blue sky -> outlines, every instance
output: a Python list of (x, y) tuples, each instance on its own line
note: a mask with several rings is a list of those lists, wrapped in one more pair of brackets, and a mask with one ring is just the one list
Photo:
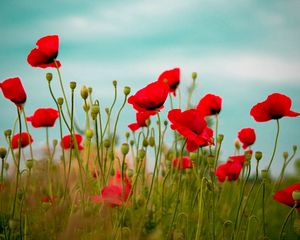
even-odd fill
[[(45, 35), (56, 34), (60, 35), (60, 50), (58, 58), (62, 63), (62, 75), (67, 87), (69, 81), (77, 81), (79, 87), (84, 84), (93, 87), (95, 95), (106, 108), (112, 100), (112, 80), (117, 79), (120, 87), (120, 96), (125, 85), (131, 86), (133, 92), (156, 79), (161, 72), (177, 66), (181, 68), (182, 76), (181, 88), (183, 92), (191, 80), (190, 74), (194, 71), (198, 72), (197, 87), (193, 101), (195, 103), (208, 91), (223, 97), (223, 107), (219, 132), (225, 134), (223, 154), (224, 158), (233, 152), (232, 145), (238, 130), (243, 127), (252, 127), (256, 129), (258, 139), (253, 149), (267, 152), (261, 166), (266, 166), (270, 155), (275, 134), (275, 122), (257, 123), (249, 116), (250, 107), (263, 100), (272, 92), (279, 92), (289, 95), (293, 101), (293, 109), (300, 112), (300, 28), (300, 2), (295, 0), (282, 1), (276, 0), (271, 1), (241, 0), (234, 1), (216, 0), (105, 1), (73, 1), (69, 0), (59, 1), (17, 1), (13, 0), (0, 2), (0, 27), (1, 31), (0, 48), (0, 80), (15, 76), (20, 76), (28, 95), (26, 110), (27, 114), (31, 114), (35, 108), (52, 106), (44, 77), (46, 72), (56, 72), (50, 69), (45, 70), (32, 68), (26, 62), (27, 55), (34, 46), (37, 39)], [(279, 142), (277, 165), (272, 169), (275, 173), (280, 166), (282, 151), (291, 149), (293, 144), (300, 146), (300, 118), (286, 118), (281, 121), (281, 132)], [(9, 128), (15, 117), (15, 113), (11, 103), (0, 97), (1, 111), (6, 112), (0, 119), (0, 131)], [(134, 120), (134, 112), (127, 105), (120, 124), (120, 132), (126, 128), (127, 124)], [(32, 130), (36, 140), (35, 147), (39, 147), (44, 136), (41, 130)], [(56, 132), (52, 132), (51, 137), (57, 137)], [(0, 144), (5, 144), (1, 134)], [(81, 104), (78, 98), (78, 113)]]

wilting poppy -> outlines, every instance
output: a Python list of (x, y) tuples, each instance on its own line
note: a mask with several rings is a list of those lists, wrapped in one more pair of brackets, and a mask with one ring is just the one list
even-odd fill
[(208, 94), (201, 98), (197, 106), (197, 109), (201, 115), (206, 116), (215, 115), (220, 113), (222, 106), (222, 98), (216, 95), (210, 94)]
[(19, 138), (21, 138), (21, 145), (20, 147), (23, 148), (27, 146), (31, 143), (33, 142), (32, 136), (28, 133), (26, 132), (22, 132), (20, 136), (20, 133), (15, 134), (12, 138), (11, 142), (12, 146), (12, 149), (16, 149), (19, 148), (19, 142)]
[[(71, 149), (69, 148), (75, 149), (75, 144), (74, 146), (73, 140), (71, 135), (67, 135), (62, 138), (61, 145), (63, 149)], [(83, 139), (82, 136), (78, 134), (74, 134), (74, 135), (76, 139), (76, 141), (78, 145), (78, 149), (81, 150), (83, 149), (83, 145), (82, 147), (81, 143)]]
[(57, 110), (52, 108), (40, 108), (36, 110), (33, 115), (26, 118), (27, 121), (31, 122), (32, 126), (36, 128), (43, 127), (53, 127), (57, 118), (58, 118), (59, 114)]
[(250, 112), (250, 115), (258, 122), (263, 122), (268, 121), (273, 119), (275, 120), (279, 119), (283, 117), (296, 117), (300, 115), (300, 113), (292, 111), (291, 108), (292, 103), (290, 98), (288, 96), (278, 93), (274, 93), (270, 95), (269, 95), (266, 100), (263, 101), (258, 103), (254, 106), (252, 108)]
[(133, 131), (134, 131), (138, 130), (140, 127), (144, 127), (146, 126), (146, 122), (150, 117), (152, 115), (151, 112), (137, 112), (136, 115), (136, 121), (137, 121), (136, 123), (132, 123), (127, 126)]
[(20, 79), (19, 77), (14, 77), (16, 78), (11, 78), (4, 80), (1, 84), (0, 82), (0, 87), (2, 90), (4, 97), (8, 99), (14, 103), (18, 106), (26, 102), (26, 98), (27, 98), (26, 94)]
[(131, 186), (132, 188), (131, 182), (125, 174), (124, 173), (123, 180), (124, 178), (123, 183), (122, 185), (122, 178), (121, 174), (118, 170), (116, 174), (112, 179), (111, 179), (108, 185), (108, 186), (103, 187), (103, 188), (100, 195), (93, 196), (91, 200), (92, 202), (96, 203), (100, 202), (104, 202), (108, 204), (111, 207), (119, 206), (126, 202), (128, 198), (131, 191)]
[(207, 145), (208, 144), (213, 144), (213, 131), (207, 127), (207, 123), (204, 118), (200, 115), (198, 111), (194, 109), (190, 109), (182, 112), (180, 109), (174, 109), (168, 112), (168, 118), (171, 122), (171, 129), (176, 130), (183, 136), (187, 139), (187, 143), (186, 147), (187, 151), (191, 152), (195, 151), (198, 147)]
[(222, 164), (219, 165), (216, 169), (216, 173), (215, 173), (218, 178), (218, 179), (220, 182), (224, 182), (226, 179), (227, 177), (228, 181), (233, 181), (238, 179), (244, 163), (245, 157), (244, 155), (239, 155), (237, 156), (230, 156), (226, 162)]
[(180, 70), (179, 68), (175, 68), (170, 70), (165, 71), (159, 76), (158, 81), (162, 81), (160, 82), (166, 81), (169, 86), (171, 94), (172, 92), (175, 97), (176, 95), (176, 90), (180, 82)]
[(133, 105), (133, 108), (140, 112), (146, 112), (148, 111), (152, 113), (150, 114), (154, 114), (161, 109), (162, 109), (168, 95), (169, 91), (169, 87), (167, 83), (163, 82), (156, 81), (156, 82), (151, 83), (145, 87), (136, 92), (136, 94), (129, 97), (128, 102), (128, 103)]
[[(291, 185), (286, 188), (282, 190), (277, 191), (274, 196), (273, 199), (281, 203), (282, 203), (291, 207), (294, 207), (295, 203), (295, 202), (292, 196), (292, 193), (297, 190), (300, 191), (300, 183), (296, 183), (296, 184)], [(296, 207), (297, 210), (300, 211), (300, 204), (299, 201)]]
[(245, 149), (249, 146), (253, 145), (256, 139), (256, 137), (255, 130), (252, 128), (242, 128), (238, 133), (238, 138), (241, 142), (243, 145), (242, 144), (243, 149)]
[[(56, 60), (58, 53), (59, 43), (59, 39), (58, 35), (49, 35), (51, 36), (46, 36), (41, 38), (36, 42), (37, 48), (32, 49), (27, 58), (28, 63), (33, 67), (39, 67), (43, 68), (52, 67), (59, 67), (61, 66), (60, 62)], [(55, 63), (54, 61), (56, 61), (56, 65)]]
[(193, 165), (191, 160), (190, 157), (186, 156), (183, 156), (182, 159), (180, 157), (176, 158), (172, 161), (172, 164), (174, 168), (182, 169), (193, 168)]

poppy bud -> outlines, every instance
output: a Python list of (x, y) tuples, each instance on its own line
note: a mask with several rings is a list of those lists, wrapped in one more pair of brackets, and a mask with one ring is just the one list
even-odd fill
[(6, 157), (7, 152), (6, 148), (2, 147), (0, 147), (0, 158), (3, 159)]
[(214, 166), (215, 158), (213, 155), (209, 155), (207, 158), (207, 162), (211, 168), (212, 167)]
[(71, 90), (74, 90), (75, 89), (77, 84), (75, 83), (77, 82), (72, 81), (71, 83), (70, 81), (70, 86)]
[(150, 136), (149, 139), (149, 144), (152, 148), (155, 144), (155, 140), (153, 136)]
[(239, 151), (241, 147), (241, 145), (238, 139), (236, 139), (234, 143), (235, 149)]
[(283, 158), (286, 160), (287, 159), (289, 154), (287, 154), (289, 153), (285, 151), (284, 153), (283, 151)]
[(103, 143), (105, 148), (107, 149), (111, 146), (111, 142), (110, 139), (105, 139)]
[(144, 149), (140, 149), (138, 152), (138, 156), (141, 160), (142, 159), (145, 157), (146, 153)]
[(297, 145), (293, 145), (293, 151), (296, 152), (297, 150)]
[(164, 122), (164, 126), (167, 126), (168, 125), (168, 121), (166, 119)]
[(93, 136), (93, 130), (89, 129), (87, 129), (85, 133), (86, 137), (89, 139), (91, 139)]
[(223, 143), (222, 142), (224, 138), (224, 135), (223, 134), (219, 134), (217, 138), (217, 142), (219, 143)]
[(134, 173), (135, 172), (131, 169), (127, 169), (127, 175), (129, 178), (133, 177)]
[(127, 86), (125, 86), (123, 91), (126, 96), (130, 94), (131, 88)]
[(58, 140), (56, 139), (55, 138), (52, 142), (53, 146), (56, 147), (58, 143)]
[(82, 106), (83, 110), (86, 112), (88, 112), (90, 109), (90, 104), (89, 103), (85, 104), (85, 102)]
[(133, 146), (134, 144), (134, 140), (130, 140), (130, 145)]
[(88, 87), (88, 91), (91, 96), (92, 91), (92, 87)]
[(147, 145), (149, 144), (147, 139), (143, 139), (143, 146), (145, 147), (149, 146)]
[(91, 113), (95, 115), (97, 115), (99, 113), (100, 109), (99, 105), (95, 104), (93, 104), (91, 109)]
[(192, 72), (192, 79), (195, 81), (197, 77), (197, 72)]
[(113, 80), (112, 83), (115, 88), (117, 85), (117, 80)]
[(295, 218), (294, 225), (293, 225), (295, 233), (299, 236), (300, 236), (300, 218)]
[(61, 97), (60, 96), (57, 100), (58, 103), (61, 107), (63, 105), (64, 101), (65, 100)]
[(261, 175), (264, 180), (266, 180), (268, 177), (268, 170), (264, 169), (265, 170), (261, 170)]
[(190, 160), (192, 161), (196, 161), (197, 157), (197, 153), (193, 152), (190, 152)]
[(260, 161), (262, 157), (262, 152), (260, 151), (256, 151), (255, 153), (255, 157), (257, 161)]
[(7, 137), (10, 137), (12, 133), (12, 130), (10, 129), (8, 129), (4, 131), (4, 135)]
[(110, 111), (111, 110), (107, 107), (106, 106), (105, 111), (107, 114), (108, 115)]
[(130, 133), (128, 132), (127, 133), (126, 131), (125, 136), (127, 140), (130, 136)]
[(30, 170), (31, 169), (32, 169), (34, 162), (34, 160), (33, 159), (29, 159), (25, 161), (27, 162), (25, 163), (27, 168)]
[(88, 89), (84, 84), (81, 88), (80, 93), (82, 98), (85, 100), (88, 98), (88, 93), (89, 95)]
[(52, 73), (46, 73), (46, 78), (49, 83), (51, 81), (53, 77)]
[(246, 151), (245, 154), (245, 161), (249, 163), (252, 157), (252, 155), (251, 151)]
[(127, 155), (129, 151), (129, 145), (127, 143), (123, 143), (121, 146), (121, 151), (123, 155)]
[(145, 122), (145, 124), (147, 127), (150, 126), (151, 122), (150, 118), (148, 118)]
[(299, 202), (300, 200), (300, 191), (298, 190), (296, 190), (292, 192), (292, 197), (295, 202)]

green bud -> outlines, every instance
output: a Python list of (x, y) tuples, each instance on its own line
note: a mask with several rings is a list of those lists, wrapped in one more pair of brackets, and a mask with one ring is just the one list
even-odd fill
[(287, 159), (289, 155), (288, 152), (284, 151), (286, 152), (283, 152), (283, 158), (286, 160)]
[(134, 173), (133, 169), (127, 169), (127, 175), (129, 178), (133, 177)]
[(64, 101), (65, 100), (61, 97), (60, 96), (57, 100), (57, 102), (61, 107), (63, 105)]
[(222, 142), (224, 138), (224, 135), (223, 134), (219, 134), (217, 138), (217, 142), (219, 143), (223, 143)]
[(153, 136), (150, 136), (149, 139), (149, 145), (152, 147), (156, 146), (155, 145), (155, 140)]
[(123, 91), (126, 96), (130, 94), (131, 90), (131, 88), (127, 86), (125, 86)]
[(93, 104), (91, 109), (91, 113), (96, 115), (100, 112), (100, 108), (99, 105), (95, 104)]
[(299, 202), (300, 200), (300, 190), (296, 190), (292, 192), (292, 196), (293, 200)]
[(32, 169), (34, 162), (34, 160), (33, 159), (29, 159), (25, 161), (27, 162), (25, 163), (27, 168), (30, 170), (31, 169)]
[(88, 87), (89, 96), (90, 94), (91, 96), (92, 91), (92, 87)]
[(12, 133), (12, 130), (10, 129), (8, 129), (4, 131), (4, 135), (7, 137), (10, 137)]
[(86, 104), (85, 102), (82, 106), (83, 110), (86, 112), (88, 112), (90, 109), (90, 104), (88, 103)]
[(195, 81), (197, 77), (197, 72), (192, 72), (192, 79)]
[(195, 152), (190, 152), (190, 157), (191, 161), (196, 161), (197, 157), (197, 153)]
[(56, 147), (58, 143), (58, 140), (57, 139), (53, 139), (52, 143), (54, 147)]
[(107, 107), (106, 106), (105, 111), (107, 114), (108, 115), (110, 111), (111, 110)]
[(110, 139), (105, 139), (103, 142), (104, 147), (107, 149), (111, 146), (111, 142)]
[(236, 139), (234, 143), (235, 149), (239, 151), (241, 147), (241, 145), (238, 139), (237, 140)]
[(125, 134), (126, 139), (129, 139), (130, 135), (129, 131), (128, 133), (127, 131)]
[(52, 73), (46, 73), (46, 78), (49, 83), (51, 81), (53, 77)]
[(112, 83), (115, 88), (117, 85), (117, 80), (113, 80)]
[(134, 140), (130, 140), (130, 145), (133, 146), (134, 144)]
[(82, 98), (85, 100), (88, 98), (89, 93), (88, 89), (84, 84), (81, 88), (80, 93)]
[(250, 161), (252, 157), (251, 151), (246, 151), (245, 154), (245, 161), (249, 163), (250, 163)]
[(166, 119), (164, 122), (164, 126), (167, 126), (168, 125), (168, 121)]
[(149, 127), (151, 123), (151, 121), (149, 117), (145, 122), (146, 126)]
[(257, 161), (260, 161), (262, 157), (262, 152), (260, 151), (256, 151), (255, 153), (255, 157)]
[(296, 152), (297, 150), (297, 145), (293, 145), (293, 151)]
[(75, 89), (77, 84), (75, 83), (77, 82), (72, 81), (71, 83), (70, 81), (70, 86), (71, 90), (74, 90)]
[(143, 143), (142, 143), (144, 147), (147, 147), (148, 145), (149, 144), (147, 139), (143, 139)]
[(2, 147), (0, 147), (0, 158), (3, 159), (6, 157), (7, 153), (7, 152), (6, 148)]
[(121, 146), (121, 151), (123, 155), (127, 155), (129, 151), (129, 145), (127, 143), (123, 143)]
[(142, 159), (145, 157), (146, 153), (144, 149), (140, 149), (138, 152), (138, 156), (141, 160)]
[(93, 130), (91, 129), (86, 129), (85, 134), (88, 139), (91, 139), (93, 136)]

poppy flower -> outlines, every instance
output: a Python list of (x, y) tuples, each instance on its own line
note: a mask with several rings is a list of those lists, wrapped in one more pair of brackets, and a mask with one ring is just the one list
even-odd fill
[(11, 78), (4, 80), (1, 84), (0, 82), (0, 87), (2, 90), (4, 97), (8, 99), (14, 103), (18, 106), (26, 102), (26, 98), (27, 98), (26, 94), (20, 79), (19, 77), (14, 77), (16, 78)]
[(176, 96), (176, 90), (180, 82), (180, 70), (179, 68), (175, 68), (170, 70), (165, 71), (159, 76), (158, 81), (163, 82), (164, 80), (168, 84), (170, 89), (170, 93), (173, 93), (174, 96)]
[(144, 127), (146, 126), (146, 122), (150, 117), (152, 115), (151, 112), (137, 112), (136, 114), (136, 118), (137, 122), (136, 123), (132, 123), (127, 126), (132, 130), (130, 131), (135, 131), (139, 129), (140, 127)]
[(126, 175), (122, 176), (124, 177), (124, 189), (123, 189), (121, 173), (118, 171), (115, 176), (111, 179), (108, 185), (108, 186), (103, 187), (103, 188), (100, 195), (93, 196), (91, 200), (91, 201), (95, 203), (104, 202), (106, 203), (111, 207), (119, 206), (123, 204), (123, 202), (126, 202), (128, 198), (131, 191), (131, 186), (132, 188), (131, 182)]
[[(61, 143), (62, 148), (66, 150), (71, 148), (74, 149), (75, 149), (75, 147), (73, 143), (73, 140), (71, 135), (67, 135), (63, 137)], [(74, 134), (74, 135), (76, 139), (77, 145), (78, 143), (78, 148), (79, 150), (83, 150), (83, 145), (82, 147), (81, 143), (83, 139), (82, 136), (78, 134)]]
[[(53, 67), (55, 68), (57, 63), (57, 67), (61, 66), (60, 62), (56, 60), (58, 53), (59, 43), (59, 39), (58, 35), (49, 35), (51, 36), (46, 36), (41, 38), (36, 42), (37, 48), (32, 49), (27, 58), (28, 63), (33, 67), (37, 67), (44, 68)], [(54, 61), (56, 61), (56, 65), (55, 63)]]
[(269, 95), (266, 100), (263, 101), (258, 103), (254, 106), (252, 108), (250, 112), (250, 115), (258, 122), (263, 122), (268, 121), (273, 119), (277, 120), (283, 117), (296, 117), (300, 115), (300, 113), (292, 111), (291, 108), (292, 103), (290, 98), (288, 96), (278, 93), (274, 93), (270, 95)]
[(36, 110), (33, 115), (26, 118), (27, 121), (31, 122), (32, 126), (36, 128), (43, 127), (53, 127), (57, 118), (58, 118), (59, 114), (57, 110), (52, 108), (40, 108)]
[(164, 105), (169, 92), (169, 87), (167, 83), (163, 82), (156, 81), (156, 82), (151, 83), (145, 87), (136, 92), (136, 94), (129, 97), (128, 99), (128, 103), (133, 105), (133, 108), (140, 112), (151, 112), (149, 113), (154, 114), (165, 106)]
[(216, 95), (211, 94), (207, 94), (201, 99), (200, 100), (197, 106), (197, 109), (201, 115), (205, 116), (209, 116), (219, 114), (221, 110), (222, 106), (222, 98)]
[(171, 122), (171, 129), (176, 130), (183, 136), (187, 139), (187, 143), (186, 147), (187, 151), (191, 152), (195, 151), (198, 147), (203, 146), (209, 144), (213, 144), (213, 131), (207, 127), (207, 123), (204, 118), (200, 115), (198, 111), (194, 109), (190, 109), (182, 112), (180, 109), (174, 109), (168, 112), (168, 118)]
[(175, 158), (172, 162), (174, 168), (176, 168), (176, 166), (179, 170), (182, 169), (193, 168), (193, 165), (191, 160), (190, 157), (184, 156), (182, 157), (182, 161), (180, 157), (179, 158)]
[(243, 145), (242, 144), (243, 149), (245, 149), (249, 146), (253, 145), (256, 139), (256, 137), (255, 130), (252, 128), (242, 128), (238, 133), (238, 138), (241, 142)]
[[(281, 203), (282, 203), (291, 207), (294, 207), (295, 203), (295, 202), (292, 196), (292, 193), (297, 190), (300, 191), (300, 183), (296, 183), (282, 190), (277, 191), (274, 196), (273, 199)], [(298, 206), (297, 204), (296, 208), (300, 213), (300, 204), (298, 201)]]
[(216, 169), (216, 173), (215, 173), (219, 181), (220, 182), (224, 182), (226, 179), (227, 177), (228, 181), (233, 181), (238, 179), (241, 171), (242, 170), (245, 159), (245, 156), (243, 155), (239, 155), (237, 156), (230, 156), (226, 162), (222, 164), (219, 165)]
[(16, 149), (19, 148), (19, 142), (19, 138), (21, 138), (21, 145), (20, 147), (23, 148), (27, 146), (31, 143), (33, 142), (32, 136), (28, 133), (26, 132), (22, 132), (20, 136), (20, 133), (15, 134), (12, 138), (11, 142), (12, 146), (12, 149)]

